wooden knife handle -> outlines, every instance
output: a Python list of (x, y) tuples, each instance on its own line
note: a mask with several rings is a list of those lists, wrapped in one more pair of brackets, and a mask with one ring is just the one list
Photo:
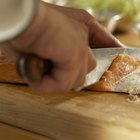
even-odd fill
[(27, 54), (22, 56), (18, 59), (17, 64), (17, 71), (20, 76), (26, 81), (29, 83), (37, 83), (41, 81), (44, 75), (49, 74), (51, 74), (52, 68), (53, 70), (53, 65), (52, 61), (48, 59), (44, 60), (34, 54)]

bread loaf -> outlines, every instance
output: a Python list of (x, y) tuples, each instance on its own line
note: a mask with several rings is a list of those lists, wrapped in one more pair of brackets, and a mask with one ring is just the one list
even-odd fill
[(4, 54), (0, 53), (0, 82), (4, 82), (15, 83), (24, 83), (26, 82), (22, 80), (19, 76), (16, 70), (16, 64), (15, 62), (11, 60), (6, 58)]

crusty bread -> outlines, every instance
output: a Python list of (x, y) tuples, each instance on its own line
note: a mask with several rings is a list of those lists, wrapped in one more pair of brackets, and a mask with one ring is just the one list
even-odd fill
[(22, 80), (17, 73), (16, 68), (16, 64), (15, 62), (11, 60), (6, 58), (4, 55), (4, 54), (1, 53), (0, 58), (0, 82), (4, 82), (19, 83), (24, 83), (26, 82)]
[(131, 73), (139, 67), (140, 67), (140, 61), (139, 61), (132, 57), (128, 55), (124, 54), (121, 54), (117, 56), (112, 63), (108, 70), (106, 70), (100, 79), (99, 82), (96, 83), (88, 87), (87, 89), (91, 90), (102, 91), (113, 91), (116, 87), (117, 86), (120, 84), (121, 84), (122, 79), (126, 77), (127, 75)]

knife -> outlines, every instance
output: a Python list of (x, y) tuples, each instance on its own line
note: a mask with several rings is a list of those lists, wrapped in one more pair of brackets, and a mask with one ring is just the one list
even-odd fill
[(103, 74), (109, 67), (112, 63), (112, 62), (115, 58), (117, 56), (120, 54), (126, 54), (133, 57), (138, 60), (140, 60), (140, 49), (138, 48), (101, 48), (97, 49), (92, 49), (92, 53), (93, 53), (96, 59), (97, 63), (97, 64), (96, 68), (89, 73), (88, 75), (87, 73), (87, 77), (85, 82), (84, 87), (91, 85), (99, 81), (99, 80)]
[[(78, 88), (76, 89), (78, 90), (82, 89), (99, 81), (99, 80), (103, 74), (109, 67), (114, 59), (118, 54), (127, 54), (133, 57), (138, 60), (140, 60), (140, 49), (136, 48), (99, 48), (97, 49), (91, 49), (91, 50), (95, 57), (97, 62), (97, 64), (96, 68), (89, 73), (87, 74), (86, 79), (84, 84)], [(52, 61), (47, 59), (48, 60), (44, 60), (40, 58), (33, 54), (26, 54), (28, 55), (24, 55), (19, 58), (17, 64), (17, 70), (20, 76), (29, 83), (36, 83), (40, 81), (43, 78), (44, 74), (50, 74), (54, 66)], [(119, 88), (118, 90), (117, 88), (116, 91), (120, 92)]]

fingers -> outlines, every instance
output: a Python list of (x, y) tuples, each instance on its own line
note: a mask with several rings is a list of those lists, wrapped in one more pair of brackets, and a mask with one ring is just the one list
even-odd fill
[(76, 76), (79, 70), (75, 71), (75, 69), (71, 70), (67, 70), (66, 72), (66, 70), (58, 69), (54, 69), (51, 75), (48, 75), (44, 76), (44, 77), (40, 83), (31, 85), (34, 90), (41, 92), (66, 92), (72, 89), (75, 79), (76, 81)]
[(87, 59), (84, 59), (82, 60), (84, 65), (82, 65), (81, 70), (81, 71), (78, 76), (76, 81), (75, 82), (74, 86), (73, 87), (74, 89), (78, 89), (77, 88), (82, 86), (85, 82), (86, 78), (86, 75), (91, 72), (91, 71), (95, 69), (96, 65), (96, 60), (93, 54), (91, 49), (89, 47), (88, 50), (88, 55)]
[(63, 67), (66, 65), (58, 66), (60, 67), (55, 67), (52, 72), (51, 75), (46, 75), (40, 83), (31, 85), (32, 87), (35, 91), (44, 92), (55, 92), (57, 91), (62, 92), (66, 92), (70, 90), (79, 88), (80, 87), (85, 83), (86, 75), (88, 73), (96, 67), (96, 61), (94, 57), (92, 51), (91, 53), (91, 49), (88, 48), (88, 54), (85, 58), (81, 58), (77, 64), (77, 62), (73, 63), (72, 67), (70, 68), (71, 69)]

